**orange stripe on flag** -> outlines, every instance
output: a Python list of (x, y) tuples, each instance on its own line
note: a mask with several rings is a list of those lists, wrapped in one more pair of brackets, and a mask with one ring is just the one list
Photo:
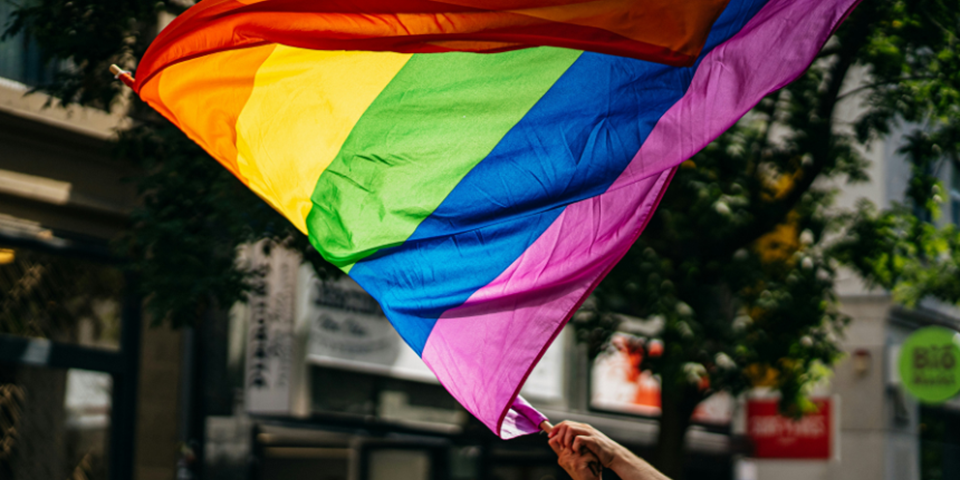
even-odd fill
[(174, 64), (162, 71), (161, 75), (146, 83), (140, 93), (142, 98), (163, 114), (242, 181), (248, 183), (247, 179), (241, 174), (237, 164), (238, 157), (236, 127), (237, 121), (253, 90), (255, 76), (260, 67), (275, 49), (276, 45), (264, 45), (257, 47), (227, 51), (195, 58)]

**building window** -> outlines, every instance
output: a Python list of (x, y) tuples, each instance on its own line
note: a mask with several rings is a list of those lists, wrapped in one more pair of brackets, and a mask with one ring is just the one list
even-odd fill
[[(0, 77), (30, 86), (35, 86), (51, 81), (56, 70), (56, 62), (45, 62), (36, 42), (21, 33), (0, 42)], [(17, 7), (10, 2), (0, 1), (0, 33), (5, 32), (12, 20), (13, 13)]]

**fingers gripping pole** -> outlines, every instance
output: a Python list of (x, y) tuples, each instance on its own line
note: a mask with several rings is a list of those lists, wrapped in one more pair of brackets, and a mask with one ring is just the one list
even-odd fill
[(134, 79), (130, 72), (125, 70), (114, 64), (109, 67), (110, 72), (114, 75), (116, 79), (120, 79), (123, 83), (132, 88), (134, 83)]

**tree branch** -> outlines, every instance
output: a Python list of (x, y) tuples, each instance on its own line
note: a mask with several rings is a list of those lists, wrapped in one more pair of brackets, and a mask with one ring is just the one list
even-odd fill
[(933, 76), (924, 75), (922, 76), (915, 76), (899, 78), (895, 80), (889, 80), (860, 86), (837, 97), (838, 102), (849, 96), (853, 95), (862, 91), (867, 90), (886, 85), (893, 85), (903, 81), (918, 80), (922, 80), (926, 79), (933, 80), (937, 78)]
[(752, 244), (761, 237), (786, 220), (787, 215), (793, 210), (807, 191), (832, 162), (831, 151), (835, 141), (835, 135), (833, 131), (833, 113), (839, 101), (839, 93), (850, 69), (854, 64), (858, 53), (867, 42), (870, 34), (869, 12), (859, 12), (861, 20), (848, 30), (850, 34), (840, 46), (837, 61), (830, 68), (829, 80), (822, 94), (815, 113), (819, 121), (811, 123), (812, 131), (806, 131), (807, 138), (815, 138), (810, 152), (814, 161), (809, 167), (799, 166), (796, 171), (795, 180), (788, 193), (775, 205), (766, 205), (761, 207), (762, 203), (751, 203), (758, 207), (754, 214), (755, 221), (741, 229), (739, 233), (730, 237), (730, 241), (708, 245), (705, 249), (711, 259), (720, 259), (728, 257), (740, 248)]
[(921, 6), (918, 9), (927, 20), (932, 24), (940, 29), (947, 37), (951, 39), (951, 45), (956, 38), (956, 33), (948, 29), (938, 22), (934, 16), (929, 13), (929, 11)]
[(841, 49), (839, 46), (832, 46), (834, 47), (825, 48), (820, 51), (817, 56), (818, 59), (823, 58), (834, 55), (840, 53)]

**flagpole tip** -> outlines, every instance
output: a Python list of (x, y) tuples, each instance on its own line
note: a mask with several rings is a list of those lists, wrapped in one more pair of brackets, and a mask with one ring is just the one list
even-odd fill
[(112, 64), (109, 68), (110, 73), (113, 74), (116, 79), (120, 79), (123, 83), (132, 88), (134, 83), (134, 79), (129, 71), (124, 70), (116, 64)]

